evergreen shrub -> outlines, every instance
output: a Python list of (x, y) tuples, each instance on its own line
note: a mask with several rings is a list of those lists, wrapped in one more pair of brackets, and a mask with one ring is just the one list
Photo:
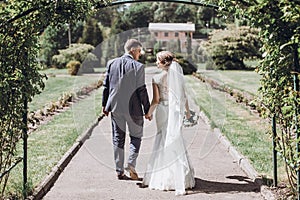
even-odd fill
[(81, 66), (81, 63), (78, 61), (72, 61), (68, 62), (67, 66), (69, 74), (72, 75), (77, 75), (79, 70)]
[(60, 69), (65, 68), (68, 62), (73, 60), (78, 61), (81, 63), (84, 61), (89, 52), (93, 51), (94, 49), (95, 48), (91, 45), (87, 44), (71, 44), (70, 48), (59, 50), (59, 54), (52, 57), (52, 62), (54, 66)]
[(229, 25), (228, 29), (222, 30), (216, 30), (212, 31), (208, 41), (205, 45), (207, 54), (211, 58), (211, 62), (207, 62), (206, 68), (209, 69), (234, 70), (243, 70), (248, 69), (244, 62), (245, 59), (256, 59), (261, 57), (260, 46), (261, 48), (261, 42), (258, 35), (259, 31), (258, 29), (245, 26), (237, 27), (230, 27)]

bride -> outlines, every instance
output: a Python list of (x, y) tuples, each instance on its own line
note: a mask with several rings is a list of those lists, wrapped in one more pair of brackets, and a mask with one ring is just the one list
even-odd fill
[(185, 92), (184, 79), (181, 66), (177, 63), (172, 53), (168, 51), (162, 51), (157, 54), (157, 64), (158, 68), (162, 69), (162, 73), (155, 75), (152, 79), (153, 97), (149, 111), (145, 117), (150, 120), (152, 119), (154, 110), (156, 109), (156, 120), (157, 132), (152, 152), (143, 181), (143, 186), (147, 186), (151, 189), (164, 190), (175, 190), (175, 195), (182, 195), (186, 194), (185, 189), (195, 187), (194, 171), (189, 160), (183, 137), (182, 136), (182, 124), (185, 112), (188, 120), (191, 116)]

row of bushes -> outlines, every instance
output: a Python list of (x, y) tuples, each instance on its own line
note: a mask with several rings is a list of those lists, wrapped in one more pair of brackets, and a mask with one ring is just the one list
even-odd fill
[(256, 110), (260, 116), (265, 110), (265, 109), (261, 103), (262, 102), (257, 101), (257, 98), (254, 96), (246, 92), (242, 92), (239, 90), (228, 87), (229, 86), (219, 84), (218, 82), (212, 79), (208, 78), (203, 75), (199, 73), (195, 73), (192, 75), (198, 79), (209, 84), (212, 88), (227, 93), (234, 98), (237, 103), (242, 103), (249, 107), (252, 110)]
[(58, 101), (55, 102), (51, 102), (44, 106), (44, 108), (28, 113), (29, 130), (31, 131), (35, 129), (45, 118), (54, 114), (57, 110), (62, 109), (69, 106), (71, 102), (74, 102), (79, 97), (90, 94), (93, 90), (97, 89), (102, 86), (103, 83), (102, 80), (97, 81), (99, 82), (81, 88), (77, 91), (73, 93), (71, 92), (65, 93), (61, 96), (59, 97)]

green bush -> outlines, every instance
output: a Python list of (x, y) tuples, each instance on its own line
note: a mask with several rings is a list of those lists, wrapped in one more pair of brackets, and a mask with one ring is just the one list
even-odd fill
[(179, 64), (182, 66), (183, 72), (185, 75), (190, 74), (192, 74), (197, 71), (197, 67), (196, 66), (193, 62), (186, 59), (180, 56), (176, 56), (176, 58)]
[(75, 60), (80, 62), (81, 63), (84, 61), (89, 52), (93, 51), (94, 49), (95, 48), (91, 45), (87, 44), (71, 44), (70, 48), (59, 50), (59, 54), (52, 57), (52, 62), (54, 66), (60, 69), (65, 68), (66, 66), (69, 61), (73, 61)]
[(156, 61), (156, 57), (153, 55), (147, 55), (146, 57), (146, 61), (144, 62), (149, 63), (155, 63)]
[(78, 72), (81, 66), (81, 63), (78, 61), (72, 61), (68, 62), (67, 66), (69, 74), (72, 75), (77, 75)]
[(237, 27), (229, 27), (225, 30), (214, 30), (211, 34), (208, 41), (205, 45), (206, 51), (212, 62), (208, 62), (206, 66), (207, 69), (238, 70), (243, 70), (248, 69), (244, 63), (245, 59), (261, 58), (261, 53), (259, 50), (261, 46), (261, 42), (258, 35), (258, 29), (247, 27), (248, 26)]

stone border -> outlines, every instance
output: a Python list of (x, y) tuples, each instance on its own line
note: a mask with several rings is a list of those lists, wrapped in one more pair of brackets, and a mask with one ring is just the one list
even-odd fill
[(60, 175), (71, 160), (81, 147), (86, 140), (90, 137), (93, 130), (98, 124), (101, 119), (105, 116), (101, 115), (98, 119), (96, 119), (86, 131), (82, 134), (81, 134), (73, 145), (64, 155), (52, 169), (49, 175), (34, 189), (33, 194), (28, 197), (27, 198), (27, 199), (32, 200), (38, 200), (43, 198), (51, 188), (59, 177)]
[[(264, 185), (263, 184), (261, 177), (258, 173), (253, 167), (250, 163), (247, 158), (242, 155), (237, 151), (235, 147), (233, 147), (226, 137), (221, 133), (220, 129), (216, 128), (213, 129), (213, 134), (215, 134), (220, 142), (226, 149), (230, 154), (236, 161), (239, 167), (256, 183), (260, 186), (260, 192), (265, 199), (270, 200), (276, 200), (275, 196), (270, 189), (270, 188)], [(199, 113), (200, 118), (207, 124), (210, 126), (209, 120), (207, 116), (201, 111)]]

